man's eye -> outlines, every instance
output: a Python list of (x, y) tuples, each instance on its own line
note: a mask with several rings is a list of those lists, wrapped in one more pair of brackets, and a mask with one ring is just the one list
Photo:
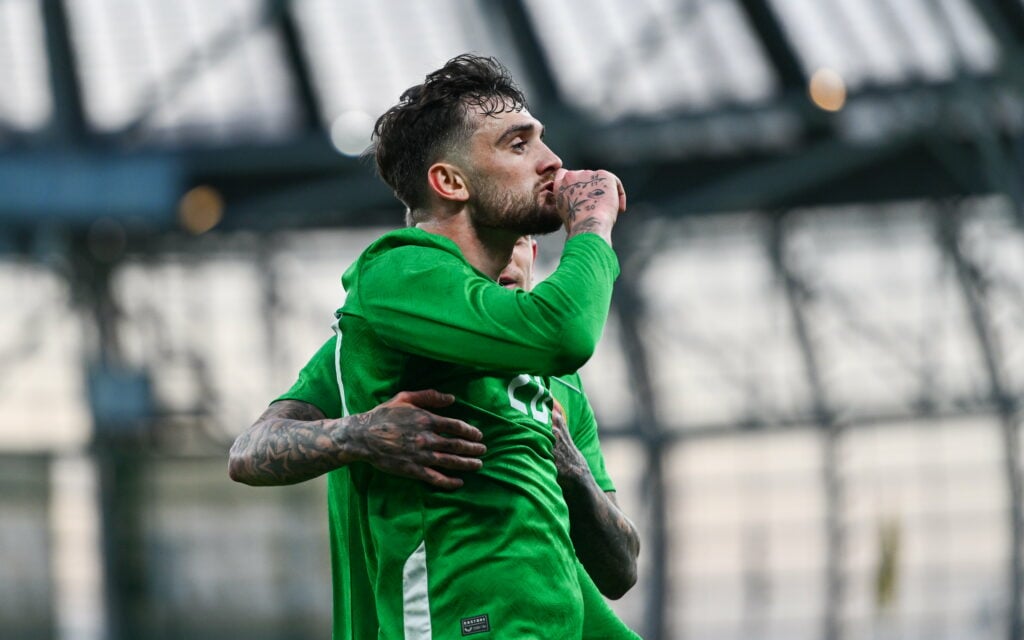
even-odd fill
[(514, 144), (513, 143), (512, 148), (518, 151), (522, 151), (525, 150), (527, 144), (526, 141), (520, 141)]

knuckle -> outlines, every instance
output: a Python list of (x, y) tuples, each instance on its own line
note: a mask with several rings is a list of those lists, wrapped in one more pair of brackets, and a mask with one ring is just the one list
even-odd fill
[(443, 443), (445, 439), (429, 431), (425, 431), (417, 434), (416, 443), (417, 447), (421, 449), (434, 449), (443, 447)]
[(449, 468), (456, 467), (459, 465), (455, 464), (456, 457), (449, 454), (435, 452), (432, 455), (431, 466), (437, 466)]

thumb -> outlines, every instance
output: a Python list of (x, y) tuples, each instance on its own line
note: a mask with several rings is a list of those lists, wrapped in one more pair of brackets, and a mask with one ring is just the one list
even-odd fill
[(564, 417), (565, 414), (564, 409), (560, 402), (556, 399), (552, 397), (553, 408), (556, 413), (560, 414)]

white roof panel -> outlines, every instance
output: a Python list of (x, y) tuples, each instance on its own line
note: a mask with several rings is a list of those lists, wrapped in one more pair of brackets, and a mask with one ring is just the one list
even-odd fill
[(79, 0), (68, 4), (69, 23), (76, 48), (87, 118), (99, 131), (111, 132), (139, 123), (151, 138), (173, 139), (185, 136), (194, 141), (220, 141), (242, 135), (257, 139), (271, 139), (290, 132), (296, 120), (296, 106), (280, 43), (268, 24), (265, 3), (255, 0), (228, 0), (212, 3), (190, 0), (168, 3), (161, 0)]
[(770, 0), (808, 75), (823, 67), (838, 70), (848, 88), (854, 89), (863, 85), (893, 84), (913, 79), (949, 80), (958, 68), (976, 72), (992, 72), (998, 60), (998, 51), (992, 36), (968, 0)]
[(373, 120), (396, 102), (405, 89), (421, 82), (424, 76), (457, 55), (468, 52), (499, 57), (529, 96), (528, 79), (524, 74), (493, 7), (469, 0), (434, 0), (429, 3), (382, 0), (367, 2), (327, 0), (297, 0), (293, 5), (294, 14), (300, 26), (326, 124), (343, 123), (360, 128), (356, 136), (368, 146)]
[(544, 3), (539, 0), (526, 1), (555, 76), (567, 102), (608, 120), (629, 115), (648, 115), (671, 111), (688, 111), (729, 104), (763, 101), (774, 94), (777, 80), (735, 0), (708, 0), (680, 3), (667, 0), (628, 1), (624, 0), (573, 0), (557, 3)]
[(0, 129), (32, 130), (41, 128), (50, 118), (52, 107), (47, 70), (47, 61), (39, 0), (6, 0), (0, 3), (0, 85), (3, 89), (0, 93)]

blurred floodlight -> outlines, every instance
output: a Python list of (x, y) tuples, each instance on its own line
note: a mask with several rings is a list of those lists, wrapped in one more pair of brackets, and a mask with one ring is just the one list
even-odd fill
[(222, 220), (224, 209), (224, 202), (220, 193), (214, 188), (207, 186), (197, 186), (183, 195), (179, 204), (179, 220), (182, 227), (188, 232), (195, 235), (200, 235), (214, 228)]
[(829, 68), (819, 68), (812, 76), (809, 83), (809, 95), (816, 106), (826, 111), (835, 112), (841, 110), (846, 100), (846, 87), (843, 79), (838, 72)]
[(350, 156), (360, 155), (370, 144), (370, 138), (375, 121), (370, 115), (361, 110), (348, 110), (343, 112), (333, 121), (330, 134), (333, 145), (343, 154)]

